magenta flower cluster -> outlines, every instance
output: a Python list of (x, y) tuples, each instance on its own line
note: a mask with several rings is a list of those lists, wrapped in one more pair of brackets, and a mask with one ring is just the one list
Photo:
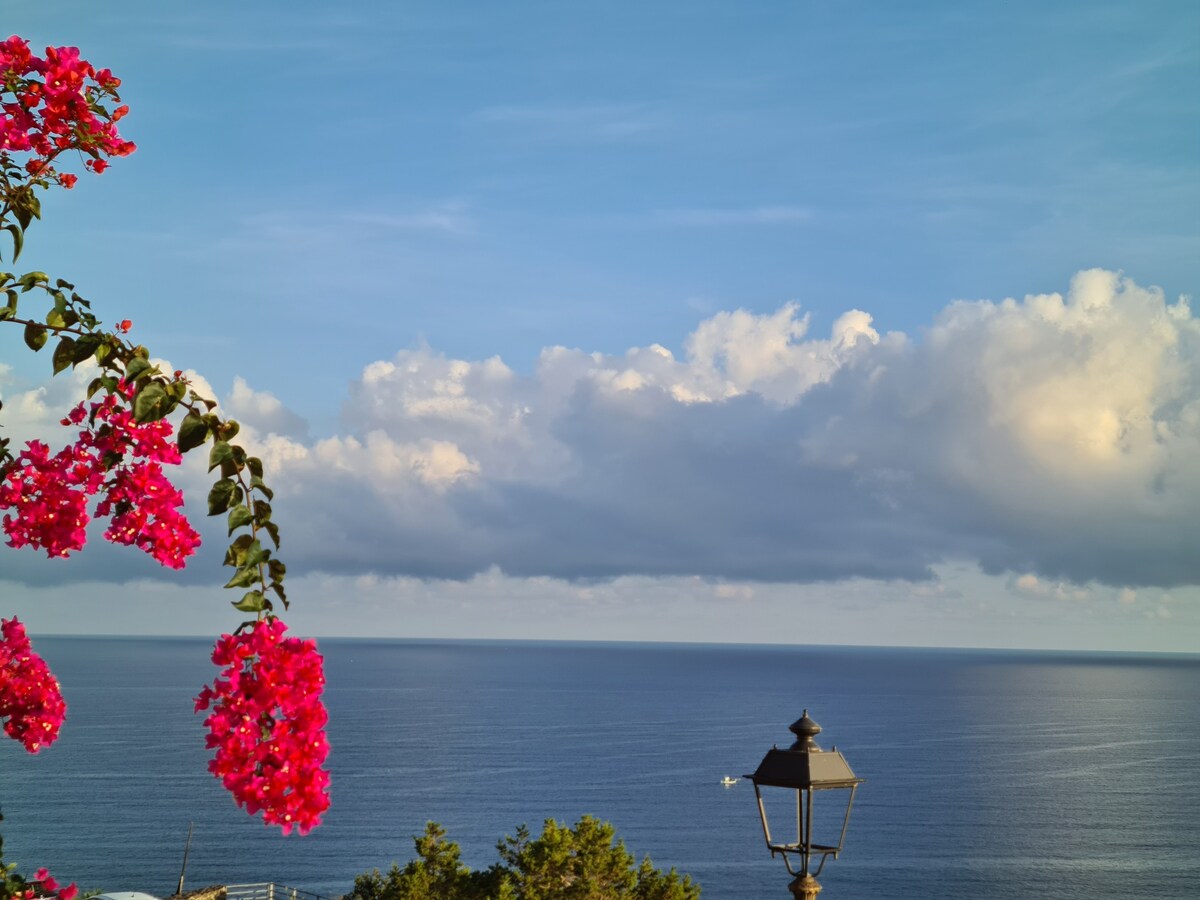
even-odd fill
[(238, 634), (220, 636), (213, 650), (212, 661), (224, 670), (196, 699), (195, 711), (212, 710), (205, 720), (208, 747), (216, 750), (208, 768), (251, 816), (261, 810), (265, 824), (279, 825), (285, 835), (296, 829), (302, 836), (318, 825), (329, 804), (329, 774), (324, 765), (330, 748), (325, 731), (328, 715), (320, 698), (324, 685), (323, 661), (314, 641), (284, 636), (287, 628), (283, 620), (268, 617)]
[[(65, 717), (66, 705), (62, 696), (59, 683), (45, 662), (32, 648), (22, 623), (14, 617), (10, 620), (0, 620), (0, 718), (5, 732), (24, 746), (29, 753), (36, 753), (56, 740)], [(27, 881), (17, 877), (14, 892), (12, 875), (0, 881), (0, 890), (12, 900), (75, 900), (79, 891), (74, 883), (62, 888), (46, 869), (42, 867)]]
[(44, 549), (49, 557), (64, 557), (85, 546), (89, 499), (100, 494), (94, 515), (111, 518), (103, 537), (114, 543), (137, 546), (165, 566), (179, 570), (200, 544), (199, 536), (182, 513), (183, 495), (166, 477), (162, 464), (177, 465), (182, 459), (173, 438), (173, 426), (165, 420), (139, 424), (123, 404), (125, 393), (109, 395), (100, 403), (78, 404), (61, 424), (82, 426), (77, 440), (52, 456), (44, 443), (31, 440), (0, 480), (0, 509), (13, 510), (2, 519), (9, 546)]
[(24, 166), (31, 175), (53, 179), (66, 188), (72, 187), (78, 179), (73, 174), (56, 172), (50, 163), (64, 150), (75, 149), (86, 155), (85, 166), (98, 174), (108, 167), (107, 156), (129, 156), (136, 148), (133, 142), (122, 139), (115, 124), (129, 111), (127, 105), (108, 110), (102, 103), (120, 100), (115, 91), (121, 82), (107, 69), (97, 70), (79, 55), (79, 49), (72, 47), (47, 47), (44, 58), (32, 54), (26, 40), (14, 35), (0, 44), (0, 78), (5, 96), (0, 123), (0, 152), (28, 152), (33, 154)]
[(23, 744), (28, 752), (35, 753), (56, 740), (67, 709), (58, 682), (43, 659), (33, 651), (23, 625), (15, 617), (10, 620), (0, 620), (0, 714), (4, 730), (9, 736)]
[(77, 886), (73, 883), (65, 887), (60, 888), (59, 883), (50, 874), (46, 868), (38, 869), (20, 894), (15, 895), (14, 900), (47, 900), (55, 897), (59, 900), (74, 900), (78, 895)]

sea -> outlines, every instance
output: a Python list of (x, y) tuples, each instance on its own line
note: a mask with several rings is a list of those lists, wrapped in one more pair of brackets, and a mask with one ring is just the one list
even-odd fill
[[(190, 825), (193, 829), (184, 887), (271, 881), (336, 899), (351, 888), (356, 874), (413, 858), (413, 839), (431, 819), (443, 825), (473, 869), (496, 862), (495, 843), (525, 823), (536, 834), (547, 817), (572, 824), (586, 814), (611, 822), (632, 855), (693, 876), (707, 899), (788, 897), (788, 873), (766, 850), (751, 784), (721, 785), (754, 770), (768, 748), (791, 743), (787, 726), (805, 711), (824, 728), (818, 744), (838, 748), (860, 779), (842, 854), (821, 872), (822, 898), (1122, 898), (1197, 898), (1200, 889), (1200, 656), (854, 647), (385, 640), (325, 640), (333, 804), (322, 826), (306, 837), (286, 836), (242, 812), (207, 770), (201, 717), (192, 713), (194, 695), (214, 675), (208, 640), (185, 638), (41, 637), (34, 642), (61, 680), (70, 710), (58, 744), (33, 757), (11, 741), (0, 742), (0, 794), (6, 860), (29, 870), (43, 866), (81, 888), (171, 894), (178, 885)], [(823, 792), (816, 804), (839, 803), (842, 792)]]

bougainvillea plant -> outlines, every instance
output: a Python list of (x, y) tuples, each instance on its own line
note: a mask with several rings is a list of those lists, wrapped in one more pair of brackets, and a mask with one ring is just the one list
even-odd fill
[(287, 629), (281, 619), (262, 619), (239, 634), (221, 636), (213, 650), (213, 663), (224, 667), (222, 675), (196, 699), (196, 711), (212, 709), (204, 724), (210, 729), (206, 745), (216, 751), (209, 768), (251, 815), (262, 809), (265, 824), (278, 824), (286, 834), (295, 828), (304, 835), (317, 823), (328, 806), (328, 773), (321, 767), (329, 748), (325, 733), (327, 713), (319, 698), (324, 684), (322, 663), (313, 641), (284, 636)]
[[(146, 348), (129, 340), (130, 320), (106, 328), (71, 282), (40, 272), (0, 274), (0, 325), (19, 326), (30, 351), (50, 350), (53, 374), (79, 369), (95, 371), (83, 401), (65, 412), (60, 424), (74, 435), (60, 450), (34, 439), (14, 454), (8, 438), (0, 437), (0, 508), (6, 544), (63, 558), (84, 548), (92, 520), (106, 519), (105, 540), (139, 548), (167, 568), (182, 568), (201, 540), (183, 513), (184, 498), (167, 474), (188, 453), (209, 444), (208, 469), (216, 477), (207, 499), (209, 516), (225, 515), (230, 543), (223, 563), (235, 570), (224, 587), (243, 591), (233, 607), (253, 618), (217, 640), (212, 659), (223, 671), (197, 698), (196, 711), (207, 710), (208, 746), (216, 751), (208, 767), (250, 814), (262, 812), (264, 823), (304, 834), (317, 825), (329, 804), (322, 661), (314, 642), (287, 637), (275, 605), (287, 608), (284, 564), (276, 557), (280, 539), (261, 462), (234, 441), (240, 426), (219, 414), (216, 403), (193, 390), (182, 371), (163, 371)], [(136, 146), (121, 136), (116, 125), (128, 111), (118, 96), (120, 81), (107, 69), (97, 70), (72, 47), (49, 47), (39, 57), (16, 35), (0, 43), (0, 227), (11, 239), (11, 261), (19, 259), (29, 227), (42, 215), (38, 192), (54, 187), (73, 188), (79, 179), (67, 166), (80, 159), (84, 170), (102, 174), (112, 158), (129, 156)], [(14, 618), (0, 623), (0, 720), (6, 733), (35, 753), (56, 739), (66, 711), (57, 680), (31, 646), (22, 624)], [(0, 838), (0, 899), (50, 897), (73, 900), (74, 885), (61, 889), (43, 868), (28, 880), (3, 863)]]

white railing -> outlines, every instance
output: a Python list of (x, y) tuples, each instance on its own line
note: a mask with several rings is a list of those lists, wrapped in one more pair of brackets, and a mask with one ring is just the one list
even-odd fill
[(265, 883), (230, 885), (226, 887), (226, 900), (331, 900), (317, 893), (272, 883)]

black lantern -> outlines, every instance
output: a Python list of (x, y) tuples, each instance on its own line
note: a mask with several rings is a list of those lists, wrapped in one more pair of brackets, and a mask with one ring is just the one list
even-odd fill
[[(789, 727), (797, 739), (786, 751), (774, 747), (767, 753), (754, 774), (745, 776), (753, 782), (766, 843), (773, 856), (782, 855), (790, 874), (795, 877), (788, 887), (796, 898), (813, 900), (822, 888), (816, 880), (829, 856), (836, 858), (842, 849), (850, 813), (857, 787), (864, 780), (856, 777), (837, 747), (823, 752), (813, 740), (822, 728), (809, 718), (807, 708), (801, 718)], [(768, 819), (769, 796), (786, 801), (786, 817), (790, 820), (794, 804), (796, 836), (794, 841), (781, 841), (773, 837)], [(828, 810), (822, 802), (822, 815), (814, 820), (814, 795), (819, 791), (845, 791), (844, 795), (832, 794), (831, 798), (840, 798), (836, 810)], [(845, 796), (845, 811), (841, 815), (840, 796)], [(776, 830), (784, 828), (776, 819)]]

